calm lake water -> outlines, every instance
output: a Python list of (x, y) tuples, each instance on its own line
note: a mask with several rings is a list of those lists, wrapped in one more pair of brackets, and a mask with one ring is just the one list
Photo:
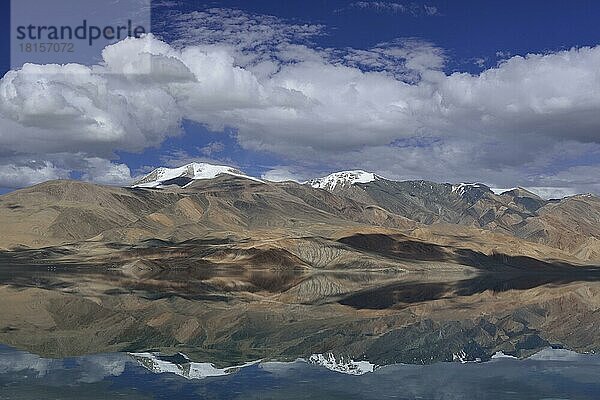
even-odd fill
[(147, 353), (133, 354), (121, 353), (103, 354), (61, 359), (48, 359), (5, 346), (0, 346), (0, 399), (262, 399), (520, 399), (600, 399), (600, 355), (581, 355), (564, 350), (546, 349), (528, 359), (496, 358), (484, 363), (439, 363), (431, 365), (398, 365), (377, 367), (371, 372), (369, 363), (345, 363), (328, 356), (289, 362), (257, 362), (228, 369), (219, 369), (207, 363), (192, 363), (182, 355), (167, 357)]

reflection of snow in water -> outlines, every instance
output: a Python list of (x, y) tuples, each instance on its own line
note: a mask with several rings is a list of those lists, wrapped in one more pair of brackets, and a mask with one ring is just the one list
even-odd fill
[[(199, 379), (231, 375), (247, 367), (258, 364), (260, 369), (268, 373), (278, 375), (309, 366), (320, 366), (342, 374), (358, 376), (376, 372), (381, 367), (366, 361), (356, 361), (349, 358), (329, 353), (312, 355), (306, 359), (300, 358), (290, 362), (271, 361), (267, 362), (255, 361), (219, 369), (212, 363), (193, 362), (186, 356), (180, 353), (174, 356), (163, 356), (157, 353), (118, 353), (94, 355), (74, 358), (69, 361), (48, 359), (22, 351), (0, 346), (0, 374), (17, 373), (32, 371), (26, 374), (31, 378), (41, 378), (57, 373), (76, 382), (88, 383), (97, 382), (111, 376), (115, 377), (121, 375), (125, 370), (127, 363), (133, 359), (137, 364), (154, 373), (170, 373), (190, 379)], [(493, 354), (491, 363), (482, 363), (488, 365), (505, 362), (517, 363), (526, 362), (582, 362), (590, 360), (590, 355), (579, 354), (568, 350), (547, 348), (524, 360), (518, 360), (514, 357), (500, 352)], [(415, 366), (398, 364), (386, 367), (384, 374), (398, 372), (403, 368), (410, 368)], [(432, 368), (452, 368), (452, 363), (443, 363), (430, 366)], [(459, 353), (455, 360), (460, 362), (464, 355)]]
[[(379, 399), (397, 397), (400, 389), (404, 398), (444, 398), (448, 399), (487, 398), (510, 400), (518, 393), (520, 399), (535, 400), (542, 398), (572, 398), (597, 400), (599, 391), (600, 356), (579, 354), (565, 350), (546, 349), (526, 360), (517, 360), (498, 352), (490, 362), (474, 363), (445, 362), (428, 365), (400, 364), (378, 367), (366, 361), (356, 361), (334, 354), (317, 354), (290, 362), (254, 362), (220, 369), (209, 363), (193, 362), (181, 353), (171, 356), (149, 353), (126, 354), (118, 353), (52, 360), (5, 347), (0, 347), (0, 393), (18, 398), (25, 393), (53, 391), (91, 399), (122, 398), (183, 398), (191, 392), (210, 393), (217, 399), (246, 398), (286, 398), (305, 397), (306, 393), (313, 393), (316, 398), (344, 399), (349, 398)], [(100, 381), (108, 383), (99, 385), (90, 383)], [(497, 385), (500, 380), (507, 385)], [(210, 376), (214, 379), (203, 379)]]
[(337, 357), (331, 353), (325, 354), (314, 354), (310, 356), (308, 362), (312, 364), (320, 365), (330, 370), (350, 375), (361, 375), (373, 372), (378, 366), (367, 361), (354, 361), (354, 360), (339, 356)]
[[(190, 379), (202, 379), (208, 377), (213, 377), (229, 375), (237, 372), (246, 367), (258, 364), (261, 369), (267, 372), (278, 374), (302, 365), (310, 365), (321, 366), (335, 372), (357, 376), (372, 373), (384, 366), (379, 366), (368, 361), (356, 361), (344, 356), (335, 355), (331, 353), (319, 354), (313, 354), (307, 359), (299, 358), (294, 361), (288, 362), (275, 361), (261, 362), (261, 360), (253, 361), (224, 368), (217, 368), (211, 363), (192, 362), (185, 354), (179, 353), (173, 357), (162, 356), (158, 353), (129, 353), (143, 367), (155, 373), (172, 373)], [(537, 353), (525, 360), (540, 361), (576, 361), (580, 358), (586, 356), (568, 350), (547, 348)], [(460, 352), (453, 355), (453, 361), (460, 363), (481, 362), (481, 360), (468, 361), (464, 352)], [(490, 359), (495, 360), (513, 360), (520, 361), (515, 357), (498, 351)], [(400, 367), (404, 364), (397, 364), (386, 367)]]
[(505, 354), (501, 351), (497, 351), (494, 355), (491, 356), (491, 359), (517, 359), (517, 357)]
[(455, 362), (465, 363), (472, 362), (481, 362), (481, 358), (470, 359), (466, 352), (462, 349), (460, 352), (452, 354), (452, 361)]
[(217, 368), (211, 363), (205, 363), (191, 362), (188, 357), (180, 353), (177, 354), (178, 362), (168, 360), (156, 353), (130, 353), (131, 356), (142, 366), (155, 373), (172, 373), (190, 379), (202, 379), (208, 377), (222, 376), (237, 372), (240, 369), (260, 362), (260, 360), (250, 362), (240, 365), (223, 368)]
[(228, 375), (236, 372), (243, 368), (260, 363), (267, 368), (262, 368), (267, 370), (269, 364), (273, 364), (273, 368), (289, 366), (298, 363), (305, 363), (322, 366), (332, 371), (350, 375), (361, 375), (372, 372), (378, 367), (367, 361), (355, 361), (351, 359), (329, 353), (325, 354), (313, 354), (306, 360), (300, 358), (292, 362), (267, 362), (263, 363), (259, 360), (224, 368), (217, 368), (211, 363), (200, 363), (190, 361), (188, 357), (181, 353), (171, 357), (166, 357), (156, 353), (129, 353), (141, 366), (155, 373), (172, 373), (190, 379), (202, 379), (208, 377), (212, 377)]
[(36, 355), (35, 355), (21, 351), (0, 349), (0, 373), (16, 372), (28, 370), (35, 371), (38, 377), (43, 377), (58, 361), (42, 358)]

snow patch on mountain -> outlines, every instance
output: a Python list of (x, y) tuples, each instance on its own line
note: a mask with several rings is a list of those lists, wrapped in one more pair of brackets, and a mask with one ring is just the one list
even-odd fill
[(168, 168), (162, 167), (154, 170), (134, 183), (131, 187), (144, 188), (159, 188), (173, 184), (177, 184), (184, 187), (188, 184), (195, 180), (212, 179), (220, 175), (225, 174), (244, 178), (260, 182), (264, 182), (259, 179), (246, 175), (240, 170), (227, 166), (195, 162), (176, 168)]
[(505, 193), (510, 192), (514, 190), (518, 189), (518, 187), (514, 187), (512, 188), (489, 188), (497, 195), (501, 195)]
[(352, 170), (350, 171), (342, 171), (330, 174), (324, 177), (312, 179), (304, 183), (315, 188), (324, 189), (329, 191), (333, 191), (337, 188), (345, 188), (358, 183), (366, 183), (374, 181), (382, 178), (373, 173), (360, 170)]
[(452, 185), (452, 192), (462, 196), (474, 189), (479, 189), (487, 191), (492, 191), (489, 187), (484, 184), (480, 183), (458, 183), (460, 184), (456, 184)]

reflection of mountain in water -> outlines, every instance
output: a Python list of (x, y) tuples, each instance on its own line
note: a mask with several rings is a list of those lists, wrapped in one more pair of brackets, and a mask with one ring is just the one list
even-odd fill
[[(252, 366), (261, 363), (260, 360), (223, 368), (217, 368), (213, 363), (203, 363), (191, 361), (186, 355), (179, 353), (172, 356), (164, 355), (157, 353), (130, 353), (130, 356), (145, 368), (154, 373), (170, 373), (181, 376), (187, 379), (203, 379), (209, 377), (223, 376), (239, 372), (240, 369)], [(367, 361), (355, 361), (343, 356), (339, 356), (330, 353), (326, 354), (313, 354), (306, 360), (301, 357), (290, 363), (297, 363), (301, 362), (324, 367), (335, 372), (351, 375), (361, 375), (372, 372), (376, 369), (376, 366)]]
[[(195, 253), (203, 254), (215, 244), (176, 246), (180, 260), (166, 257), (161, 261), (170, 267), (154, 266), (132, 273), (131, 269), (106, 268), (105, 264), (73, 265), (63, 262), (52, 265), (19, 265), (15, 262), (0, 267), (0, 291), (5, 307), (0, 312), (0, 341), (54, 357), (112, 351), (146, 352), (151, 349), (171, 354), (185, 351), (190, 362), (205, 361), (216, 365), (191, 365), (177, 370), (183, 376), (210, 376), (227, 373), (225, 366), (241, 366), (251, 360), (302, 357), (308, 359), (314, 354), (335, 354), (342, 357), (330, 361), (325, 355), (320, 361), (333, 369), (358, 372), (366, 368), (346, 361), (368, 359), (372, 364), (382, 365), (400, 362), (417, 364), (458, 360), (462, 361), (487, 360), (498, 351), (518, 357), (526, 357), (549, 345), (557, 345), (580, 351), (598, 351), (600, 337), (597, 332), (599, 287), (596, 269), (542, 265), (535, 271), (458, 271), (440, 264), (435, 271), (399, 271), (392, 268), (379, 270), (257, 269), (244, 264), (247, 259), (242, 257), (239, 263), (221, 266), (201, 260)], [(113, 250), (112, 257), (127, 257), (129, 252), (145, 249)], [(228, 244), (219, 244), (219, 254), (228, 254)]]
[(400, 397), (409, 399), (422, 398), (431, 399), (448, 398), (455, 399), (538, 400), (542, 398), (565, 398), (583, 400), (597, 400), (600, 393), (600, 356), (579, 354), (565, 350), (548, 348), (524, 360), (496, 356), (492, 361), (480, 363), (437, 363), (430, 365), (411, 365), (399, 364), (380, 367), (367, 374), (343, 373), (330, 370), (332, 362), (341, 368), (340, 356), (316, 356), (314, 361), (325, 360), (326, 366), (299, 360), (290, 362), (272, 361), (250, 365), (221, 369), (213, 367), (198, 376), (207, 379), (189, 379), (197, 375), (181, 373), (195, 369), (189, 365), (211, 365), (206, 363), (194, 363), (181, 354), (171, 357), (155, 354), (129, 355), (125, 353), (115, 353), (60, 359), (49, 359), (0, 345), (0, 397), (9, 399), (18, 398), (58, 398), (64, 400), (124, 398), (131, 399), (186, 399), (209, 398), (217, 400), (260, 398), (294, 400), (307, 398), (307, 392), (318, 398), (337, 399), (359, 398), (369, 400)]

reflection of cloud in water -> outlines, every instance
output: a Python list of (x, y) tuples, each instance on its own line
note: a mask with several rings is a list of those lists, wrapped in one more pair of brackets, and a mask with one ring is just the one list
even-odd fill
[[(306, 399), (308, 393), (316, 398), (345, 399), (349, 398), (376, 399), (395, 397), (410, 399), (416, 398), (437, 399), (510, 399), (571, 398), (597, 400), (600, 396), (600, 355), (582, 355), (564, 350), (547, 349), (528, 359), (496, 358), (486, 363), (440, 363), (429, 365), (413, 365), (399, 364), (378, 368), (374, 372), (353, 376), (327, 369), (327, 365), (316, 366), (304, 360), (286, 362), (268, 361), (255, 366), (242, 364), (236, 367), (220, 369), (206, 363), (194, 363), (183, 355), (163, 356), (148, 353), (137, 356), (136, 363), (128, 354), (104, 354), (60, 360), (51, 360), (0, 346), (0, 388), (12, 387), (13, 393), (25, 392), (35, 385), (42, 394), (52, 387), (60, 393), (78, 395), (76, 389), (101, 399), (134, 394), (159, 398), (186, 398), (186, 394), (193, 393), (216, 399)], [(189, 379), (201, 376), (205, 379)]]
[(119, 354), (121, 353), (93, 355), (75, 358), (68, 361), (64, 359), (47, 359), (36, 355), (6, 347), (0, 345), (0, 374), (12, 374), (27, 371), (36, 371), (34, 376), (27, 374), (26, 377), (39, 378), (43, 378), (49, 383), (61, 384), (65, 377), (73, 381), (87, 383), (99, 382), (110, 376), (118, 376), (124, 372), (126, 364), (129, 360), (125, 354)]
[(261, 363), (259, 366), (260, 369), (272, 374), (284, 374), (289, 373), (294, 370), (300, 369), (304, 366), (305, 362), (301, 359), (297, 359), (297, 360), (289, 362), (270, 361)]
[(107, 377), (112, 376), (120, 376), (125, 370), (126, 362), (128, 361), (123, 354), (103, 354), (84, 357), (79, 360), (78, 364), (81, 369), (81, 376), (77, 381), (88, 383), (101, 381)]
[(48, 371), (56, 367), (56, 365), (61, 363), (55, 360), (45, 359), (29, 353), (21, 351), (17, 351), (4, 347), (0, 347), (0, 374), (4, 374), (12, 372), (16, 372), (28, 370), (35, 371), (38, 377), (45, 376)]
[[(499, 358), (483, 363), (439, 363), (431, 365), (412, 365), (398, 364), (379, 368), (373, 373), (352, 377), (345, 375), (325, 372), (315, 375), (311, 370), (311, 366), (299, 362), (285, 363), (266, 363), (261, 365), (261, 369), (289, 383), (288, 391), (295, 392), (312, 385), (317, 385), (322, 388), (322, 394), (333, 393), (367, 399), (375, 399), (401, 395), (400, 398), (457, 399), (482, 399), (493, 398), (502, 399), (515, 398), (515, 393), (519, 394), (519, 399), (537, 399), (549, 397), (571, 398), (572, 393), (592, 393), (591, 396), (582, 395), (576, 398), (593, 399), (600, 398), (600, 385), (598, 378), (600, 371), (600, 357), (596, 355), (582, 355), (566, 350), (546, 349), (525, 361), (508, 358)], [(303, 384), (297, 383), (300, 378), (305, 379), (307, 383)]]
[(581, 354), (571, 351), (564, 349), (558, 349), (546, 348), (528, 358), (529, 360), (550, 361), (570, 361), (585, 360), (590, 358), (585, 355)]

